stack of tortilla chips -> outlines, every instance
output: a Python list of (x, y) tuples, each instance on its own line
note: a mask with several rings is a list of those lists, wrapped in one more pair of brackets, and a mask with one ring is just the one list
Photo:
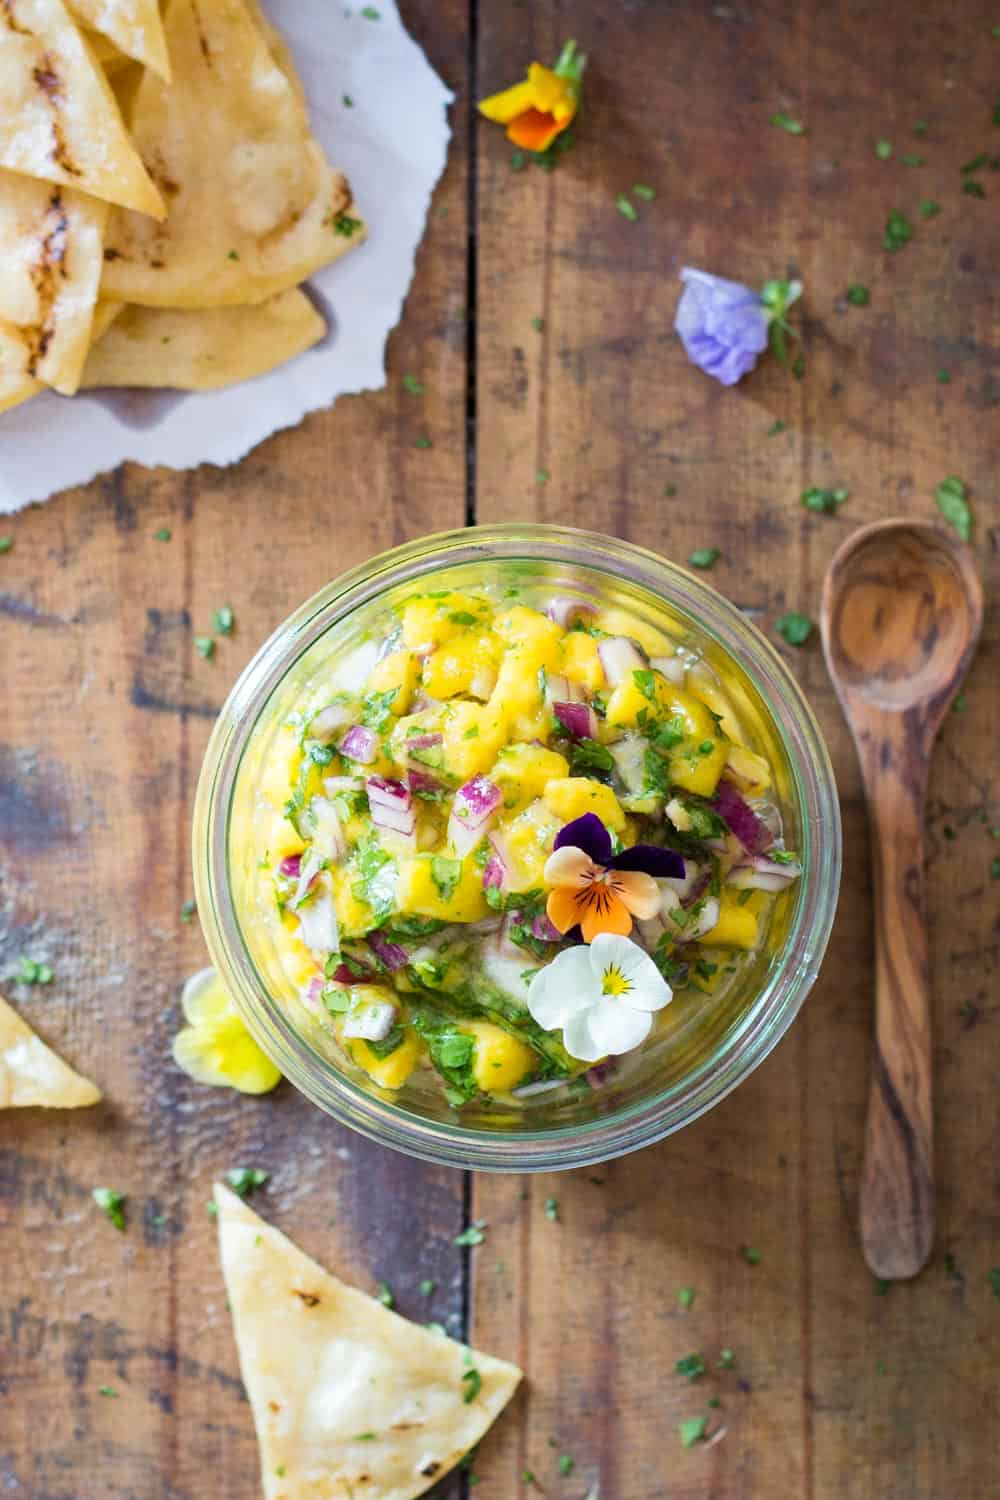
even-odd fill
[(164, 386), (197, 390), (231, 384), (265, 372), (319, 340), (326, 327), (299, 284), (365, 238), (345, 177), (327, 162), (309, 127), (302, 87), (283, 41), (252, 0), (165, 0), (162, 10), (158, 0), (3, 0), (0, 4), (0, 412), (49, 387), (68, 396), (87, 386)]

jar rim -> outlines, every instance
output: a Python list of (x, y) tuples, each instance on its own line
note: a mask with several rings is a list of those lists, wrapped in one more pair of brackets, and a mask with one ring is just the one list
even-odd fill
[[(211, 958), (253, 1035), (286, 1077), (324, 1111), (378, 1142), (431, 1162), (481, 1170), (539, 1171), (590, 1165), (654, 1143), (713, 1108), (763, 1061), (791, 1025), (818, 973), (835, 917), (841, 865), (840, 813), (832, 766), (815, 717), (787, 665), (757, 627), (708, 583), (648, 549), (597, 533), (538, 523), (508, 523), (431, 534), (381, 554), (343, 574), (305, 601), (263, 644), (236, 682), (213, 727), (199, 779), (194, 813), (193, 858), (197, 905)], [(456, 565), (500, 559), (572, 565), (610, 573), (689, 616), (700, 632), (736, 660), (762, 698), (787, 760), (800, 810), (804, 869), (785, 945), (758, 995), (712, 1053), (679, 1081), (590, 1121), (503, 1132), (432, 1120), (370, 1093), (314, 1050), (297, 1032), (284, 1008), (260, 986), (241, 927), (229, 878), (229, 821), (242, 757), (275, 690), (305, 652), (329, 630), (388, 589)]]

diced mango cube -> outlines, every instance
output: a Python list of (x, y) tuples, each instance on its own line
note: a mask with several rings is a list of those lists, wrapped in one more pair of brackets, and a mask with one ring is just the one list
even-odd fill
[(257, 794), (281, 813), (295, 786), (302, 757), (302, 753), (295, 734), (290, 728), (282, 725), (263, 763), (263, 772), (257, 786)]
[(673, 651), (673, 645), (670, 639), (664, 632), (623, 609), (611, 608), (601, 612), (594, 623), (609, 636), (620, 636), (632, 639), (650, 656), (670, 655)]
[(436, 595), (421, 595), (410, 600), (402, 607), (402, 631), (404, 646), (423, 655), (435, 650), (447, 641), (473, 625), (487, 626), (491, 613), (491, 607), (485, 599), (453, 592)]
[(483, 920), (490, 912), (483, 889), (482, 872), (470, 856), (462, 861), (458, 877), (449, 894), (450, 867), (454, 862), (429, 853), (400, 859), (398, 867), (397, 904), (399, 912), (461, 923)]
[(723, 889), (720, 899), (720, 912), (718, 921), (702, 940), (706, 945), (751, 950), (756, 946), (758, 927), (757, 915), (748, 902), (741, 906), (738, 903), (738, 893)]
[(557, 647), (563, 635), (562, 629), (541, 612), (522, 605), (517, 605), (497, 615), (493, 623), (494, 631), (512, 645), (525, 645)]
[(543, 747), (529, 744), (512, 744), (502, 749), (489, 776), (504, 792), (504, 807), (509, 810), (522, 808), (543, 794), (551, 780), (569, 777), (569, 764), (561, 754)]
[(478, 774), (485, 773), (493, 764), (505, 737), (505, 727), (501, 717), (491, 703), (485, 705), (464, 700), (457, 700), (450, 703), (441, 723), (444, 741), (441, 751), (443, 768), (454, 779), (463, 782)]
[(498, 665), (504, 647), (496, 635), (467, 631), (450, 640), (428, 657), (423, 665), (423, 685), (433, 698), (448, 699), (459, 693), (471, 693), (474, 697), (489, 698), (496, 683)]
[(405, 1083), (420, 1059), (422, 1045), (419, 1037), (408, 1027), (404, 1041), (384, 1058), (379, 1058), (365, 1040), (354, 1038), (346, 1040), (344, 1044), (354, 1063), (363, 1069), (379, 1087), (391, 1090), (398, 1089)]
[(481, 1020), (462, 1024), (462, 1030), (474, 1036), (476, 1045), (473, 1062), (473, 1075), (481, 1090), (492, 1093), (507, 1092), (514, 1088), (538, 1066), (537, 1055), (531, 1047), (492, 1022)]
[(613, 832), (620, 832), (625, 829), (626, 823), (625, 813), (610, 787), (598, 781), (583, 777), (568, 777), (550, 780), (543, 795), (545, 803), (562, 823), (567, 823), (589, 812), (594, 812)]
[(375, 924), (375, 915), (368, 902), (358, 898), (353, 890), (358, 878), (348, 867), (336, 866), (331, 873), (333, 897), (341, 938), (362, 938)]
[(728, 746), (726, 767), (743, 787), (747, 795), (760, 796), (769, 788), (771, 779), (769, 763), (761, 756), (743, 745), (732, 743)]
[(671, 712), (671, 699), (676, 690), (659, 671), (643, 668), (629, 673), (612, 692), (607, 702), (606, 721), (610, 726), (634, 728), (669, 717)]
[(367, 690), (371, 693), (384, 693), (395, 690), (395, 695), (390, 706), (393, 714), (400, 716), (408, 712), (420, 673), (420, 660), (412, 651), (400, 650), (391, 653), (377, 662), (370, 675)]
[(605, 674), (599, 655), (597, 639), (583, 631), (576, 630), (567, 632), (562, 641), (562, 672), (570, 681), (581, 684), (590, 693), (598, 691), (605, 684)]
[(497, 828), (498, 843), (507, 870), (506, 889), (512, 893), (540, 889), (544, 883), (543, 874), (545, 864), (552, 850), (555, 837), (565, 820), (555, 815), (543, 799), (538, 799), (514, 817), (500, 822)]

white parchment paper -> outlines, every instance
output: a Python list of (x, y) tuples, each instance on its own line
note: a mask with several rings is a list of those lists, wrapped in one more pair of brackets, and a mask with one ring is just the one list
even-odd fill
[(219, 392), (131, 391), (86, 392), (69, 399), (46, 392), (0, 416), (0, 512), (10, 512), (129, 460), (178, 468), (234, 462), (274, 431), (298, 423), (307, 412), (330, 404), (340, 395), (385, 386), (385, 340), (401, 314), (432, 193), (444, 166), (450, 133), (445, 109), (453, 97), (404, 28), (393, 0), (374, 0), (379, 19), (366, 18), (358, 0), (265, 0), (265, 7), (290, 46), (306, 90), (313, 130), (333, 164), (345, 171), (368, 228), (368, 241), (307, 283), (331, 328), (323, 343), (267, 375)]

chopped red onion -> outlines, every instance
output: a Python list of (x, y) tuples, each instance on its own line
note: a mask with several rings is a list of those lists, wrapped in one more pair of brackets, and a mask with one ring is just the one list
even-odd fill
[(694, 906), (710, 886), (712, 877), (710, 871), (702, 871), (691, 883), (689, 887), (680, 899), (681, 906), (685, 909), (689, 909)]
[(341, 730), (351, 725), (357, 714), (357, 701), (346, 700), (342, 703), (333, 704), (321, 710), (310, 720), (307, 731), (310, 738), (327, 744)]
[(323, 858), (315, 846), (311, 846), (308, 851), (301, 860), (299, 874), (296, 889), (288, 903), (289, 910), (296, 911), (306, 898), (309, 891), (320, 872), (323, 866)]
[(733, 784), (723, 779), (719, 783), (712, 801), (713, 807), (747, 851), (752, 854), (761, 854), (773, 844), (773, 836), (766, 823), (756, 815)]
[(371, 972), (361, 965), (355, 963), (353, 968), (342, 962), (336, 968), (331, 978), (334, 983), (348, 987), (368, 982), (372, 976)]
[(281, 859), (279, 866), (279, 873), (284, 877), (297, 880), (300, 874), (301, 854), (297, 854)]
[(363, 780), (359, 777), (346, 775), (326, 777), (323, 783), (325, 790), (330, 797), (343, 793), (359, 790), (363, 785)]
[(647, 668), (648, 664), (647, 658), (634, 641), (624, 637), (611, 637), (598, 642), (598, 651), (607, 681), (612, 687), (616, 687), (634, 671)]
[(598, 731), (598, 721), (594, 709), (588, 704), (577, 702), (557, 701), (552, 704), (555, 715), (570, 736), (579, 740), (596, 738)]
[(550, 1092), (564, 1086), (567, 1080), (563, 1078), (556, 1078), (534, 1082), (516, 1087), (510, 1091), (513, 1097), (526, 1098)]
[(358, 724), (348, 730), (338, 747), (342, 755), (361, 764), (370, 764), (376, 759), (378, 747), (377, 737), (374, 732)]
[(441, 784), (438, 780), (422, 771), (411, 768), (407, 768), (406, 781), (412, 792), (429, 791), (439, 790)]
[(347, 850), (347, 842), (339, 814), (333, 802), (325, 798), (316, 797), (312, 799), (309, 805), (309, 812), (313, 826), (313, 847), (321, 856), (329, 861), (336, 862), (343, 858)]
[(788, 863), (775, 862), (764, 855), (755, 855), (745, 864), (734, 867), (727, 878), (727, 883), (741, 889), (758, 889), (770, 892), (779, 892), (788, 888), (803, 873), (800, 862)]
[(537, 940), (545, 942), (561, 942), (564, 937), (545, 914), (540, 914), (534, 918), (531, 928), (532, 934)]
[(503, 793), (496, 784), (483, 775), (478, 775), (463, 785), (455, 794), (448, 825), (448, 837), (459, 857), (464, 857), (483, 837), (503, 803)]
[(400, 945), (389, 941), (376, 930), (368, 934), (367, 941), (370, 948), (387, 970), (394, 972), (406, 966), (409, 962), (409, 955), (406, 949)]
[(427, 732), (407, 737), (405, 744), (407, 750), (422, 750), (435, 747), (443, 743), (443, 732)]
[(416, 819), (411, 790), (401, 782), (373, 775), (365, 782), (372, 819), (376, 826), (407, 836), (411, 836), (415, 833)]
[(650, 666), (661, 673), (669, 681), (678, 685), (683, 685), (686, 673), (686, 669), (683, 660), (675, 655), (670, 656), (659, 656), (651, 659)]
[(617, 1070), (613, 1059), (608, 1059), (599, 1063), (587, 1070), (584, 1076), (589, 1086), (595, 1090), (602, 1089)]
[(592, 603), (562, 596), (555, 596), (547, 604), (545, 612), (549, 619), (564, 629), (568, 629), (576, 621), (597, 613), (597, 607)]
[(368, 1001), (350, 1009), (345, 1019), (342, 1032), (343, 1037), (375, 1041), (384, 1040), (392, 1029), (398, 1014), (397, 1006), (388, 1001)]
[(300, 936), (309, 949), (316, 953), (326, 954), (339, 949), (339, 929), (332, 894), (327, 890), (321, 890), (297, 910), (297, 914), (300, 924)]
[(483, 871), (483, 885), (486, 890), (494, 887), (505, 891), (509, 879), (512, 863), (506, 846), (501, 836), (495, 832), (491, 832), (489, 838), (493, 851)]

